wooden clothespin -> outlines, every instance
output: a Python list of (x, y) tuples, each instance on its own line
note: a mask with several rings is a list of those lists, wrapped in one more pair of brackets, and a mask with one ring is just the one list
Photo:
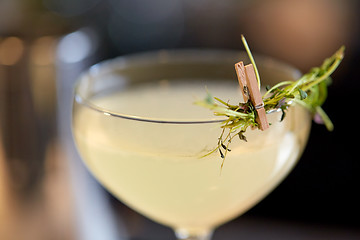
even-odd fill
[(265, 130), (270, 127), (267, 119), (263, 101), (262, 102), (262, 97), (259, 89), (256, 77), (254, 68), (252, 64), (244, 65), (242, 61), (235, 64), (235, 68), (238, 78), (239, 83), (244, 100), (246, 103), (250, 98), (250, 100), (255, 108), (257, 115), (256, 122), (258, 123), (261, 130)]

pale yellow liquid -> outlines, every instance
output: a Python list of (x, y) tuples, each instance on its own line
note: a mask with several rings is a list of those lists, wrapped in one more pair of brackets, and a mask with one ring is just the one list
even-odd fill
[[(305, 144), (310, 126), (307, 112), (300, 107), (291, 107), (284, 121), (279, 123), (280, 113), (269, 114), (268, 119), (272, 124), (269, 129), (263, 132), (249, 129), (246, 134), (248, 143), (235, 138), (221, 170), (222, 160), (217, 152), (207, 157), (201, 157), (215, 147), (221, 131), (219, 123), (195, 124), (166, 124), (143, 122), (118, 118), (88, 108), (79, 104), (75, 104), (74, 119), (74, 135), (80, 152), (88, 167), (95, 176), (107, 189), (130, 207), (154, 220), (177, 229), (185, 229), (195, 233), (221, 224), (243, 213), (269, 193), (287, 174), (295, 164)], [(155, 86), (135, 87), (130, 91), (113, 93), (92, 99), (93, 104), (115, 111), (161, 119), (176, 120), (201, 120), (215, 118), (209, 110), (193, 105), (194, 100), (203, 98), (206, 92), (204, 86), (199, 84), (184, 84), (161, 81)], [(211, 83), (206, 87), (215, 95), (227, 99), (238, 99), (240, 94), (235, 86), (221, 83)]]

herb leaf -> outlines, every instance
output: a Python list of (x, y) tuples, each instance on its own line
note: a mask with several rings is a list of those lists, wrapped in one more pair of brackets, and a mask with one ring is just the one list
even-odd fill
[(300, 99), (303, 100), (307, 97), (307, 93), (300, 88), (298, 88), (299, 93), (300, 95)]

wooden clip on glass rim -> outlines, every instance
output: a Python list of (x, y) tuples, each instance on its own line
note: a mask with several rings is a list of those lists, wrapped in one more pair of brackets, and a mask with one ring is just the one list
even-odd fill
[(245, 102), (247, 102), (249, 99), (255, 108), (257, 114), (256, 118), (256, 122), (258, 123), (261, 130), (265, 130), (269, 128), (269, 124), (267, 120), (266, 113), (264, 107), (264, 102), (263, 102), (259, 87), (258, 88), (258, 83), (253, 65), (249, 64), (245, 66), (242, 61), (235, 64), (235, 68), (237, 75), (242, 94)]

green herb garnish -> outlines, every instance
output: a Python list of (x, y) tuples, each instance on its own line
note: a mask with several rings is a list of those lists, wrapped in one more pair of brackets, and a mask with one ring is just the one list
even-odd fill
[[(281, 121), (285, 118), (287, 109), (294, 103), (301, 105), (310, 111), (313, 115), (313, 119), (318, 123), (323, 123), (330, 132), (334, 127), (330, 119), (321, 107), (327, 96), (327, 88), (331, 81), (330, 75), (333, 73), (343, 59), (345, 47), (343, 45), (334, 55), (326, 59), (320, 67), (313, 68), (306, 74), (296, 81), (287, 81), (281, 82), (271, 87), (269, 86), (266, 87), (267, 91), (263, 96), (264, 107), (267, 113), (280, 110), (282, 111)], [(199, 101), (194, 104), (205, 107), (213, 111), (216, 116), (222, 116), (226, 117), (221, 126), (222, 131), (217, 143), (217, 147), (204, 156), (207, 156), (218, 151), (223, 160), (221, 167), (223, 166), (226, 155), (232, 150), (228, 147), (234, 138), (246, 141), (245, 133), (248, 127), (255, 128), (260, 128), (256, 120), (256, 112), (254, 107), (250, 101), (236, 105), (232, 105), (216, 97), (212, 97), (209, 92), (207, 96), (203, 101)], [(246, 41), (243, 40), (245, 47), (254, 66), (256, 66), (251, 53), (247, 45)], [(261, 83), (257, 72), (258, 83)]]

